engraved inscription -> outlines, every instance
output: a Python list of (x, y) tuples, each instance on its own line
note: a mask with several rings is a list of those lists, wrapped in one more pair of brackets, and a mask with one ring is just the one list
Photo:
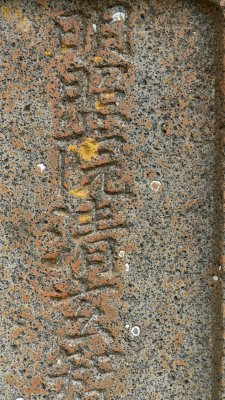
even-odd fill
[(118, 256), (117, 246), (119, 238), (126, 235), (128, 227), (123, 213), (122, 204), (126, 196), (133, 196), (129, 177), (124, 172), (124, 146), (127, 142), (129, 125), (132, 115), (132, 104), (128, 104), (127, 91), (133, 80), (129, 41), (129, 11), (123, 7), (113, 7), (102, 12), (94, 11), (92, 19), (81, 13), (70, 15), (60, 15), (55, 22), (59, 35), (59, 50), (51, 69), (57, 77), (57, 87), (54, 87), (54, 94), (49, 93), (53, 124), (52, 134), (54, 146), (58, 154), (58, 191), (56, 205), (48, 215), (43, 237), (40, 292), (44, 297), (51, 299), (54, 309), (63, 316), (63, 325), (58, 338), (58, 352), (52, 356), (48, 384), (59, 399), (105, 399), (105, 390), (113, 381), (118, 357), (123, 357), (119, 328), (111, 323), (119, 320), (118, 306), (121, 294), (121, 273), (116, 263)]

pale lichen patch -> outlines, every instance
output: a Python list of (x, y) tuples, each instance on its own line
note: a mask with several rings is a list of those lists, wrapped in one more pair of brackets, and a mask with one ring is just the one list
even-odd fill
[(140, 328), (138, 326), (134, 326), (131, 330), (132, 335), (136, 337), (140, 335)]
[(127, 263), (126, 262), (125, 267), (126, 272), (129, 272), (130, 268), (129, 264)]
[(37, 166), (41, 173), (46, 169), (46, 166), (42, 163), (38, 164)]
[(124, 12), (119, 11), (115, 13), (112, 16), (112, 22), (116, 22), (120, 21), (124, 22), (126, 19), (126, 13)]

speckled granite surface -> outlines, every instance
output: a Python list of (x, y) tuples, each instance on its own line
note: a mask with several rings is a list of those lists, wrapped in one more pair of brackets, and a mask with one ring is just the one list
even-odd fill
[(209, 400), (225, 399), (223, 352), (223, 224), (222, 201), (223, 165), (222, 147), (224, 100), (223, 50), (224, 1), (172, 0), (75, 1), (67, 0), (0, 1), (1, 52), (0, 57), (1, 98), (0, 157), (0, 246), (1, 255), (0, 400)]

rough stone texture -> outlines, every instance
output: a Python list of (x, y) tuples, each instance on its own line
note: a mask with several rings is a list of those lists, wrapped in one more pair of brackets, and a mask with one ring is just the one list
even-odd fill
[(0, 399), (95, 400), (135, 400), (216, 400), (225, 399), (223, 356), (223, 295), (222, 241), (223, 237), (222, 196), (223, 167), (222, 148), (224, 86), (223, 65), (223, 1), (210, 2), (194, 0), (133, 0), (127, 1), (11, 0), (0, 3), (1, 49), (0, 67), (1, 87), (1, 173), (0, 177), (1, 243), (1, 366)]

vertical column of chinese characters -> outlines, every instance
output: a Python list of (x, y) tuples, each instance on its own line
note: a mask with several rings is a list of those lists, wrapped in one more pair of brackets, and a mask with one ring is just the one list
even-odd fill
[[(53, 210), (54, 227), (49, 230), (58, 234), (53, 248), (46, 255), (44, 259), (54, 265), (54, 279), (58, 268), (60, 278), (46, 293), (52, 300), (63, 317), (63, 325), (57, 333), (59, 337), (59, 352), (53, 361), (50, 376), (52, 387), (59, 399), (105, 399), (104, 392), (113, 382), (117, 358), (122, 356), (118, 307), (121, 287), (120, 272), (116, 266), (117, 246), (120, 237), (128, 233), (121, 202), (129, 191), (129, 179), (122, 169), (125, 162), (123, 150), (127, 140), (131, 109), (126, 97), (127, 87), (131, 85), (133, 77), (129, 59), (128, 22), (128, 11), (122, 7), (109, 9), (104, 12), (93, 12), (92, 16), (79, 15), (61, 16), (56, 20), (60, 30), (60, 51), (56, 68), (59, 78), (59, 98), (52, 106), (54, 121), (53, 134), (59, 157), (60, 179), (60, 190), (63, 206)], [(62, 270), (65, 275), (62, 279)]]

